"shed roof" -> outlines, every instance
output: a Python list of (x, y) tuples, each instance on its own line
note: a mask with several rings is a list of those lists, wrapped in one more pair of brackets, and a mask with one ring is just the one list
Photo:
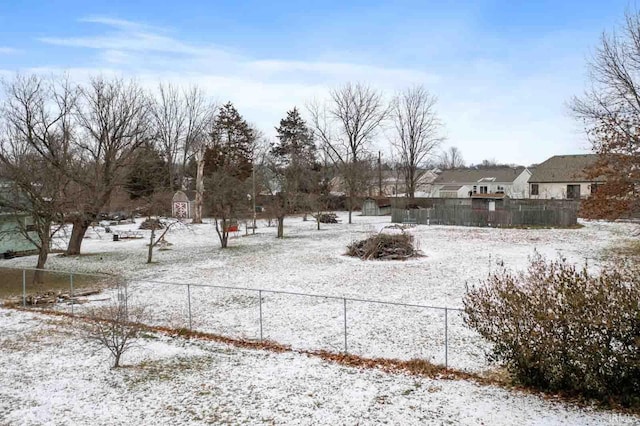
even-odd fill
[(584, 182), (599, 181), (604, 180), (599, 178), (593, 179), (588, 178), (585, 170), (596, 162), (598, 157), (596, 154), (585, 154), (581, 155), (561, 155), (553, 156), (537, 166), (529, 180), (530, 183), (552, 183), (557, 182), (561, 183), (570, 182)]
[(385, 197), (380, 197), (370, 196), (372, 197), (367, 197), (366, 200), (371, 200), (375, 202), (378, 207), (387, 207), (391, 206), (391, 202), (389, 198)]
[(439, 190), (446, 191), (457, 191), (462, 188), (462, 185), (445, 185)]
[(465, 168), (445, 170), (436, 178), (435, 183), (440, 184), (450, 184), (457, 183), (464, 184), (477, 183), (483, 181), (487, 182), (506, 183), (513, 182), (526, 168), (522, 166), (514, 167), (501, 166), (497, 167), (477, 168)]

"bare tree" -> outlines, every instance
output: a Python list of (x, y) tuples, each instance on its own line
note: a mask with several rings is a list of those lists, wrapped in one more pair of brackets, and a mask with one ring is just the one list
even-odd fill
[(123, 169), (130, 162), (136, 149), (151, 138), (148, 97), (139, 85), (119, 79), (108, 80), (101, 77), (91, 79), (89, 86), (80, 86), (80, 96), (75, 112), (80, 130), (76, 144), (76, 158), (80, 163), (73, 175), (75, 182), (81, 186), (84, 192), (76, 207), (77, 213), (72, 217), (73, 227), (67, 251), (68, 256), (80, 254), (82, 240), (91, 223), (109, 202), (114, 189), (122, 185), (124, 177)]
[(391, 113), (395, 128), (395, 137), (392, 144), (399, 158), (399, 162), (405, 182), (405, 192), (409, 198), (414, 198), (417, 185), (424, 172), (423, 168), (433, 155), (435, 150), (445, 138), (441, 134), (442, 124), (437, 115), (435, 108), (437, 98), (429, 93), (424, 87), (418, 85), (405, 90), (394, 97)]
[(460, 150), (457, 147), (453, 146), (447, 150), (441, 153), (440, 158), (439, 167), (444, 170), (457, 168), (464, 167), (465, 163)]
[[(3, 84), (4, 100), (2, 107), (2, 131), (0, 139), (0, 177), (4, 180), (0, 193), (0, 207), (12, 213), (21, 234), (38, 249), (37, 269), (42, 269), (46, 264), (53, 236), (62, 227), (64, 214), (69, 208), (68, 203), (73, 197), (67, 176), (63, 171), (70, 161), (70, 147), (74, 132), (71, 120), (71, 112), (76, 100), (76, 94), (66, 79), (46, 80), (40, 77), (19, 75), (14, 80)], [(34, 282), (41, 283), (42, 271), (34, 273)]]
[(356, 196), (368, 183), (364, 183), (356, 169), (362, 168), (360, 162), (366, 159), (370, 143), (376, 135), (383, 121), (387, 117), (388, 109), (383, 100), (382, 94), (369, 86), (359, 83), (348, 83), (341, 87), (331, 90), (329, 102), (323, 105), (315, 102), (308, 106), (312, 124), (316, 135), (330, 159), (339, 169), (345, 184), (348, 198), (349, 223), (352, 223), (352, 213)]
[(170, 84), (166, 85), (161, 83), (158, 88), (158, 95), (154, 100), (150, 109), (153, 120), (153, 133), (158, 145), (162, 152), (166, 161), (169, 180), (169, 191), (174, 192), (177, 183), (179, 188), (181, 183), (176, 175), (176, 162), (185, 142), (187, 119), (186, 115), (187, 111), (184, 98), (176, 87)]
[(84, 325), (85, 337), (90, 341), (94, 341), (100, 346), (108, 350), (113, 359), (113, 368), (119, 368), (122, 356), (135, 345), (136, 341), (144, 327), (144, 322), (146, 318), (146, 312), (143, 306), (129, 306), (126, 291), (119, 285), (117, 299), (104, 306), (90, 309), (87, 314), (89, 321)]
[(626, 14), (624, 23), (620, 31), (602, 35), (601, 41), (589, 63), (591, 87), (583, 96), (574, 98), (571, 107), (574, 113), (584, 124), (594, 152), (598, 154), (598, 159), (588, 171), (588, 178), (604, 181), (582, 205), (583, 214), (595, 218), (607, 218), (611, 219), (636, 214), (640, 209), (640, 12), (629, 10)]

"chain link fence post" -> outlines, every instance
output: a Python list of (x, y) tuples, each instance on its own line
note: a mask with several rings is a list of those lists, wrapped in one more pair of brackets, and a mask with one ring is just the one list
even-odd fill
[(26, 269), (23, 269), (22, 272), (22, 291), (23, 307), (26, 307)]
[(191, 295), (190, 286), (191, 285), (187, 284), (188, 305), (189, 325), (189, 330), (192, 330), (192, 319), (191, 300)]
[(74, 298), (74, 276), (72, 272), (70, 275), (70, 292), (71, 312), (72, 317), (74, 314), (74, 307), (75, 303)]
[(343, 309), (344, 317), (344, 353), (346, 354), (348, 353), (347, 336), (347, 302), (346, 298), (343, 298), (343, 303), (344, 311)]
[(262, 296), (262, 290), (258, 290), (259, 296), (259, 323), (260, 341), (263, 341), (263, 317)]
[(445, 369), (449, 368), (448, 367), (448, 308), (444, 307), (445, 319)]

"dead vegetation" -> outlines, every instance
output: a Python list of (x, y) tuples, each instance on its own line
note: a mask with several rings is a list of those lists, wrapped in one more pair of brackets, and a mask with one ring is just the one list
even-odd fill
[(347, 248), (347, 256), (357, 257), (363, 260), (406, 260), (410, 258), (420, 256), (419, 251), (415, 248), (413, 235), (403, 232), (399, 234), (393, 234), (381, 233), (375, 234), (364, 240), (352, 242)]
[(312, 216), (320, 223), (330, 223), (334, 224), (339, 223), (336, 213), (330, 212), (326, 212), (328, 213), (317, 213), (319, 214)]
[(69, 291), (65, 292), (59, 291), (49, 291), (27, 294), (24, 298), (21, 296), (15, 296), (7, 299), (3, 302), (7, 306), (23, 305), (23, 301), (26, 306), (38, 306), (49, 305), (57, 303), (63, 303), (76, 304), (85, 303), (85, 300), (81, 298), (101, 293), (101, 289), (80, 289), (74, 291), (72, 295)]

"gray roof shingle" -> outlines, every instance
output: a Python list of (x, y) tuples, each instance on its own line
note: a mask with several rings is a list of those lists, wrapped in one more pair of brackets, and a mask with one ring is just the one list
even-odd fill
[(552, 183), (557, 182), (561, 183), (570, 182), (585, 182), (598, 181), (603, 179), (588, 179), (584, 170), (596, 162), (598, 157), (596, 154), (584, 154), (582, 155), (558, 155), (550, 158), (537, 166), (533, 172), (529, 180), (530, 183)]
[(464, 184), (477, 183), (483, 180), (486, 182), (511, 183), (525, 170), (525, 166), (513, 167), (501, 166), (499, 167), (475, 168), (453, 169), (443, 171), (437, 178), (434, 183), (437, 184)]

